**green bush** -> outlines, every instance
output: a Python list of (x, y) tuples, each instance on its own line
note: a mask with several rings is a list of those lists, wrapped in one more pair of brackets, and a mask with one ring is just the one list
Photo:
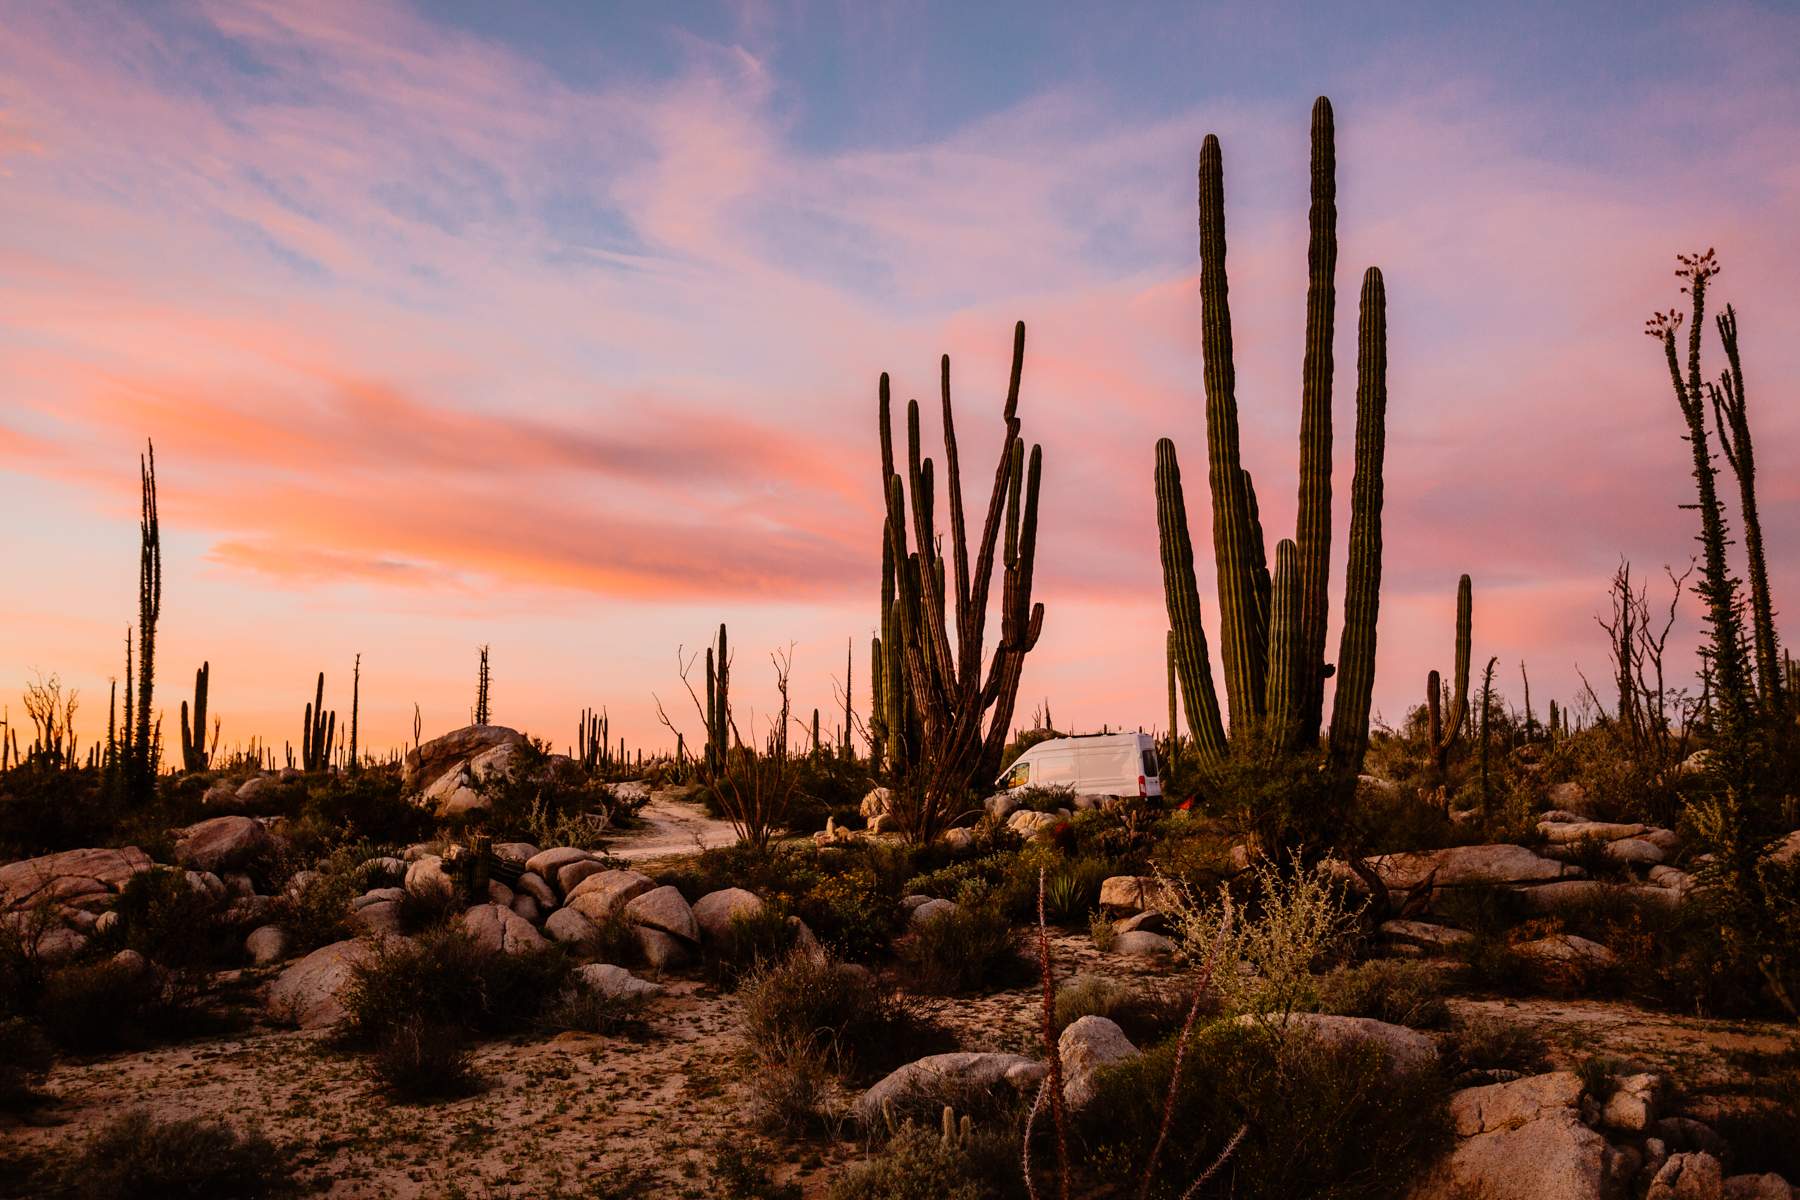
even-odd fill
[(221, 963), (236, 957), (241, 945), (235, 931), (221, 920), (221, 901), (191, 885), (184, 870), (158, 867), (136, 874), (126, 881), (115, 905), (123, 944), (157, 962), (179, 967), (201, 967)]
[[(1135, 984), (1103, 975), (1078, 974), (1069, 978), (1057, 989), (1054, 1005), (1054, 1022), (1058, 1032), (1082, 1017), (1092, 1015), (1115, 1021), (1135, 1045), (1145, 1045), (1160, 1040), (1177, 1030), (1183, 1021), (1191, 999), (1149, 985)], [(1210, 1007), (1203, 1002), (1203, 1014), (1209, 1015)]]
[[(1218, 1156), (1241, 1125), (1248, 1130), (1231, 1159), (1202, 1195), (1248, 1200), (1289, 1200), (1295, 1196), (1327, 1200), (1385, 1200), (1404, 1193), (1419, 1169), (1449, 1143), (1444, 1084), (1435, 1071), (1397, 1072), (1380, 1047), (1369, 1043), (1325, 1044), (1300, 1036), (1277, 1039), (1255, 1025), (1221, 1023), (1196, 1033), (1187, 1048), (1173, 1110), (1173, 1128), (1181, 1132), (1163, 1148), (1152, 1195), (1179, 1196)], [(1090, 1168), (1103, 1177), (1133, 1178), (1147, 1161), (1160, 1126), (1176, 1048), (1173, 1039), (1101, 1072), (1096, 1100), (1085, 1110), (1078, 1129), (1090, 1153)]]
[(354, 772), (330, 772), (307, 776), (295, 826), (314, 837), (299, 840), (329, 846), (345, 840), (404, 845), (430, 838), (436, 825), (432, 812), (405, 796), (399, 766), (365, 766)]
[(942, 1033), (919, 1019), (901, 999), (884, 990), (868, 970), (799, 949), (777, 962), (748, 973), (739, 984), (744, 1035), (751, 1052), (766, 1060), (778, 1059), (791, 1048), (812, 1044), (824, 1051), (833, 1073), (856, 1079), (872, 1077), (943, 1044)]
[(936, 994), (958, 994), (1024, 981), (1030, 974), (1031, 968), (1021, 956), (1019, 940), (1005, 911), (984, 894), (965, 891), (952, 910), (934, 915), (919, 925), (897, 945), (900, 972), (909, 989)]
[(212, 1200), (261, 1200), (298, 1194), (300, 1189), (293, 1175), (292, 1155), (253, 1128), (240, 1132), (222, 1122), (193, 1118), (159, 1122), (140, 1110), (122, 1116), (97, 1132), (63, 1171), (63, 1190), (88, 1200), (164, 1200), (173, 1196)]
[(795, 793), (788, 812), (788, 827), (794, 833), (807, 834), (823, 829), (828, 818), (835, 818), (840, 825), (853, 818), (860, 820), (860, 802), (874, 785), (865, 763), (842, 759), (834, 754), (823, 753), (797, 758), (794, 767), (797, 778)]
[(436, 929), (414, 939), (390, 939), (371, 942), (369, 955), (354, 966), (343, 996), (346, 1013), (340, 1032), (351, 1045), (380, 1046), (395, 1029), (414, 1022), (457, 1029), (471, 1034), (494, 1035), (526, 1028), (561, 993), (571, 977), (572, 963), (560, 946), (511, 955), (485, 950), (458, 929)]
[(372, 886), (380, 886), (363, 871), (363, 862), (380, 854), (379, 847), (360, 841), (342, 845), (314, 865), (313, 874), (298, 887), (291, 886), (292, 872), (283, 872), (291, 880), (276, 899), (275, 921), (285, 930), (292, 951), (302, 953), (353, 935), (356, 930), (351, 920), (354, 899)]
[(1118, 864), (1108, 859), (1083, 855), (1046, 870), (1045, 889), (1045, 906), (1048, 919), (1059, 924), (1069, 924), (1085, 921), (1097, 906), (1101, 887), (1105, 879), (1119, 873)]
[(766, 1167), (753, 1150), (728, 1137), (722, 1137), (713, 1146), (712, 1180), (718, 1195), (735, 1200), (801, 1200), (802, 1193), (799, 1184), (778, 1185), (771, 1180)]
[(1331, 971), (1321, 978), (1319, 1012), (1371, 1018), (1415, 1028), (1436, 1028), (1447, 1022), (1449, 1015), (1439, 971), (1428, 964), (1400, 960), (1375, 960)]
[(481, 826), (499, 841), (537, 838), (554, 829), (559, 838), (576, 837), (581, 844), (597, 844), (604, 831), (631, 825), (643, 802), (620, 800), (608, 784), (572, 761), (550, 755), (545, 743), (531, 742), (519, 746), (510, 772), (490, 772), (475, 783), (475, 790), (488, 801), (485, 809), (471, 810), (464, 822)]
[(795, 945), (797, 930), (779, 907), (766, 903), (754, 913), (738, 914), (731, 919), (720, 937), (708, 939), (703, 951), (703, 965), (706, 976), (718, 986), (733, 987), (744, 973), (782, 958)]
[(443, 1020), (411, 1013), (389, 1024), (370, 1054), (370, 1065), (375, 1078), (391, 1093), (404, 1100), (426, 1100), (459, 1097), (473, 1093), (480, 1088), (465, 1030)]
[(850, 1167), (833, 1180), (827, 1193), (828, 1200), (1008, 1200), (1026, 1195), (1021, 1176), (1018, 1143), (1010, 1130), (993, 1130), (977, 1127), (968, 1139), (946, 1139), (942, 1131), (907, 1123), (869, 1158)]
[(1526, 1074), (1537, 1074), (1549, 1068), (1548, 1046), (1540, 1034), (1530, 1026), (1491, 1018), (1477, 1017), (1458, 1022), (1439, 1043), (1440, 1055), (1446, 1071), (1455, 1077), (1471, 1072), (1516, 1071)]
[(236, 1022), (209, 1011), (200, 1003), (196, 981), (185, 973), (146, 966), (141, 968), (112, 960), (64, 965), (48, 973), (37, 1000), (37, 1017), (44, 1030), (60, 1048), (79, 1053), (97, 1053), (141, 1047), (151, 1043), (230, 1027)]

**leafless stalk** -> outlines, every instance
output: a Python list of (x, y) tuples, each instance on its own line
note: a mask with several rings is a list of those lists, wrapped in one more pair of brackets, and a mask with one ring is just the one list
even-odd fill
[[(1191, 999), (1178, 1040), (1168, 1088), (1164, 1100), (1158, 1137), (1144, 1168), (1139, 1190), (1139, 1200), (1147, 1199), (1156, 1167), (1172, 1126), (1185, 1052), (1204, 996), (1210, 986), (1216, 963), (1234, 915), (1228, 894), (1222, 907), (1219, 927), (1209, 946), (1207, 954), (1196, 976)], [(1235, 1148), (1243, 1134), (1242, 1129), (1199, 1182), (1211, 1176)]]

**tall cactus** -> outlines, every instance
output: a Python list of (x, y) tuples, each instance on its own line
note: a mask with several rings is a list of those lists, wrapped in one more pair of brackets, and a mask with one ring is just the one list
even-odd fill
[(353, 696), (347, 757), (349, 770), (353, 773), (358, 769), (359, 708), (360, 702), (360, 654), (356, 654), (353, 668)]
[(1768, 572), (1755, 486), (1755, 459), (1746, 406), (1735, 309), (1729, 304), (1715, 320), (1728, 363), (1718, 385), (1707, 385), (1723, 453), (1738, 482), (1750, 592), (1750, 610), (1759, 698), (1764, 707), (1771, 710), (1780, 704), (1784, 681), (1781, 654), (1774, 625)]
[(209, 763), (209, 756), (206, 744), (206, 726), (209, 672), (209, 663), (203, 663), (202, 667), (196, 670), (195, 693), (191, 723), (188, 703), (184, 700), (180, 707), (181, 727), (181, 746), (184, 770), (191, 772), (207, 770)]
[[(1472, 584), (1469, 574), (1460, 576), (1458, 587), (1455, 638), (1455, 667), (1454, 682), (1447, 719), (1441, 711), (1442, 688), (1438, 671), (1429, 672), (1427, 688), (1428, 742), (1438, 778), (1442, 783), (1447, 770), (1449, 753), (1459, 738), (1465, 723), (1468, 704), (1472, 631)], [(1556, 720), (1552, 702), (1552, 724)]]
[(308, 772), (322, 771), (329, 768), (332, 747), (335, 739), (336, 710), (327, 713), (323, 708), (323, 692), (324, 676), (322, 671), (318, 677), (315, 700), (306, 706), (304, 714), (301, 761), (302, 769)]
[[(935, 468), (922, 453), (918, 401), (908, 404), (905, 476), (897, 471), (891, 426), (890, 381), (883, 373), (878, 390), (879, 426), (894, 596), (884, 642), (888, 655), (886, 686), (889, 715), (895, 715), (894, 682), (903, 675), (919, 725), (920, 751), (904, 782), (917, 803), (909, 833), (927, 841), (967, 790), (997, 774), (1016, 699), (1022, 663), (1042, 632), (1043, 606), (1031, 602), (1042, 448), (1024, 449), (1017, 412), (1025, 333), (1023, 322), (1015, 325), (1010, 382), (1002, 416), (1006, 428), (975, 560), (971, 563), (953, 415), (948, 355), (939, 364), (949, 528), (948, 570), (935, 512)], [(984, 663), (985, 624), (997, 553), (1002, 576), (1001, 632), (990, 662)], [(916, 550), (908, 550), (908, 517)], [(889, 574), (884, 554), (884, 599)]]
[[(1253, 479), (1241, 462), (1227, 275), (1222, 154), (1216, 135), (1204, 139), (1199, 162), (1200, 283), (1210, 496), (1228, 722), (1222, 717), (1212, 681), (1174, 445), (1165, 438), (1157, 445), (1156, 486), (1165, 592), (1188, 726), (1202, 764), (1218, 764), (1241, 742), (1277, 755), (1315, 745), (1322, 721), (1324, 680), (1335, 672), (1323, 659), (1329, 612), (1332, 435), (1331, 404), (1336, 258), (1335, 133), (1330, 102), (1321, 96), (1313, 108), (1306, 342), (1303, 364), (1297, 537), (1277, 543), (1274, 573), (1270, 574)], [(1385, 296), (1379, 271), (1371, 267), (1364, 278), (1358, 337), (1358, 419), (1344, 631), (1330, 748), (1333, 763), (1358, 770), (1367, 740), (1380, 576), (1382, 467), (1385, 445)]]
[(707, 742), (705, 750), (705, 768), (710, 775), (723, 772), (728, 759), (730, 718), (729, 685), (729, 651), (726, 625), (721, 622), (715, 647), (710, 645), (706, 652), (706, 712)]

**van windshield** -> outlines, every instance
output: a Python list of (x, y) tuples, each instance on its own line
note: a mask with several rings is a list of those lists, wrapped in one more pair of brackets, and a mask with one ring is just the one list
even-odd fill
[(1160, 774), (1156, 752), (1154, 748), (1146, 748), (1141, 751), (1142, 759), (1142, 773), (1147, 778), (1158, 778)]

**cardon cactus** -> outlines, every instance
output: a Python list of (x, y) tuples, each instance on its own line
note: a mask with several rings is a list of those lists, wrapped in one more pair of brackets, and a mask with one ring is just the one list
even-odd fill
[(323, 671), (318, 676), (315, 700), (306, 706), (304, 715), (301, 763), (303, 770), (309, 772), (322, 771), (329, 767), (335, 735), (335, 710), (328, 713), (323, 709)]
[(182, 766), (187, 771), (205, 771), (208, 767), (210, 758), (206, 743), (206, 728), (209, 673), (209, 663), (203, 663), (202, 667), (196, 670), (195, 691), (191, 723), (188, 703), (184, 700), (180, 706)]
[[(1472, 622), (1472, 586), (1470, 576), (1463, 574), (1458, 583), (1455, 643), (1455, 675), (1447, 720), (1441, 712), (1442, 687), (1438, 672), (1434, 670), (1428, 674), (1427, 697), (1428, 741), (1439, 782), (1445, 778), (1449, 752), (1459, 738), (1465, 723), (1468, 705)], [(1552, 704), (1552, 723), (1556, 722)]]
[[(1301, 402), (1300, 469), (1296, 538), (1277, 543), (1274, 574), (1270, 574), (1254, 483), (1241, 460), (1226, 259), (1222, 154), (1217, 137), (1206, 136), (1199, 163), (1200, 280), (1208, 466), (1228, 724), (1221, 713), (1211, 677), (1175, 446), (1166, 438), (1156, 445), (1156, 487), (1165, 597), (1178, 656), (1176, 667), (1190, 734), (1202, 763), (1214, 764), (1253, 745), (1270, 754), (1304, 749), (1316, 743), (1322, 718), (1324, 681), (1335, 672), (1324, 660), (1330, 570), (1333, 340), (1337, 254), (1334, 126), (1330, 102), (1321, 96), (1313, 109), (1309, 269)], [(1385, 294), (1380, 272), (1372, 267), (1364, 276), (1358, 337), (1358, 415), (1344, 627), (1329, 749), (1333, 763), (1352, 772), (1359, 768), (1367, 739), (1379, 594), (1386, 393)]]

